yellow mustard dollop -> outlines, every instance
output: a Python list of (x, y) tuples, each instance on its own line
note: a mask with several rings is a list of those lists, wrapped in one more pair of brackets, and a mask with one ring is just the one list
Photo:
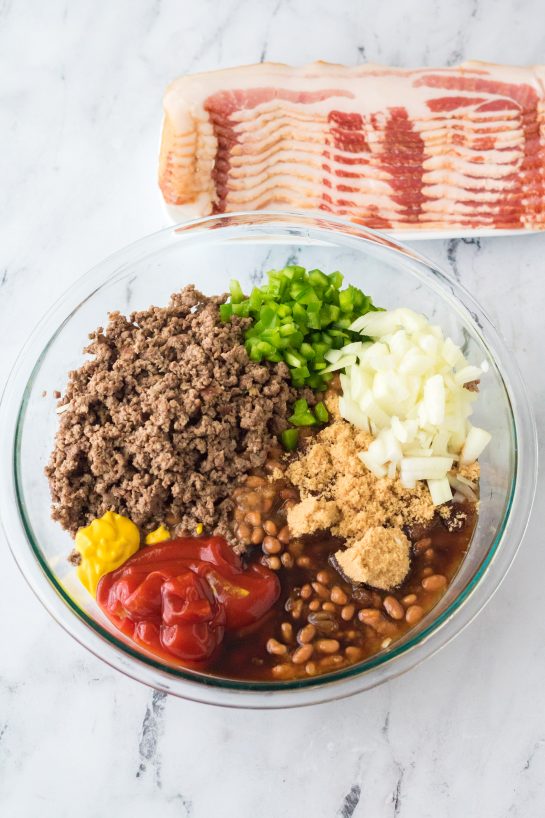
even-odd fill
[(100, 518), (95, 519), (89, 526), (79, 529), (75, 537), (75, 547), (81, 556), (81, 562), (77, 569), (78, 577), (87, 590), (94, 596), (99, 580), (103, 575), (116, 569), (140, 548), (140, 531), (130, 519), (109, 510)]
[(170, 532), (166, 527), (161, 524), (158, 528), (146, 535), (145, 542), (147, 545), (156, 544), (164, 541), (170, 539)]

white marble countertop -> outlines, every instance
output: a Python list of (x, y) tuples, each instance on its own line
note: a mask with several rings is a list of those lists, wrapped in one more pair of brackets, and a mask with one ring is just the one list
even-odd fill
[[(545, 506), (542, 481), (527, 536), (512, 571), (491, 603), (462, 636), (423, 666), (387, 685), (343, 702), (296, 711), (266, 713), (222, 710), (164, 697), (118, 674), (85, 652), (51, 620), (26, 586), (0, 537), (0, 814), (10, 818), (80, 818), (173, 816), (257, 818), (308, 815), (318, 818), (538, 817), (545, 815), (545, 711), (542, 698), (545, 678), (545, 622), (543, 596)], [(406, 0), (402, 3), (370, 0), (225, 0), (221, 4), (208, 0), (117, 0), (106, 5), (64, 0), (9, 0), (0, 5), (1, 242), (0, 247), (0, 384), (24, 339), (44, 311), (74, 279), (107, 254), (166, 223), (155, 179), (162, 90), (177, 74), (263, 59), (302, 63), (318, 58), (349, 63), (369, 60), (406, 66), (451, 64), (469, 57), (519, 63), (545, 61), (541, 0)], [(545, 421), (543, 343), (545, 235), (429, 243), (418, 246), (473, 290), (504, 335), (525, 375), (543, 440)]]

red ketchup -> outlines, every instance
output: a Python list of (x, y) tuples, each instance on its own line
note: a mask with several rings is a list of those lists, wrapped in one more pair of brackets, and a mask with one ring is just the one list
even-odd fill
[(187, 666), (200, 667), (211, 660), (221, 644), (226, 631), (235, 632), (258, 623), (276, 602), (280, 593), (280, 584), (275, 573), (261, 564), (253, 564), (245, 568), (240, 559), (221, 537), (205, 538), (181, 538), (144, 547), (116, 570), (103, 576), (97, 587), (97, 602), (105, 614), (116, 627), (146, 649), (162, 658)]

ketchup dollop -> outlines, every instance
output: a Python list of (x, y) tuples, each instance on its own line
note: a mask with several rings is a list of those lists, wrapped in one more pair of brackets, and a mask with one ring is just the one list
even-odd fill
[(152, 653), (183, 665), (198, 666), (211, 661), (222, 642), (225, 632), (235, 632), (253, 625), (266, 615), (280, 595), (280, 584), (275, 573), (258, 562), (245, 566), (222, 537), (180, 538), (144, 547), (116, 570), (104, 575), (98, 583), (97, 602), (104, 613), (117, 628)]

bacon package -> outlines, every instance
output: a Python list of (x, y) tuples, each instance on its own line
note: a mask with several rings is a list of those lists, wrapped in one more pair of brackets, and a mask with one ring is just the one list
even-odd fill
[(286, 209), (328, 213), (371, 227), (405, 234), (431, 231), (455, 234), (544, 229), (545, 223), (545, 66), (524, 68), (473, 62), (441, 69), (401, 69), (370, 65), (349, 67), (319, 62), (302, 68), (266, 63), (183, 77), (171, 84), (165, 93), (159, 180), (164, 199), (176, 220), (241, 210)]

